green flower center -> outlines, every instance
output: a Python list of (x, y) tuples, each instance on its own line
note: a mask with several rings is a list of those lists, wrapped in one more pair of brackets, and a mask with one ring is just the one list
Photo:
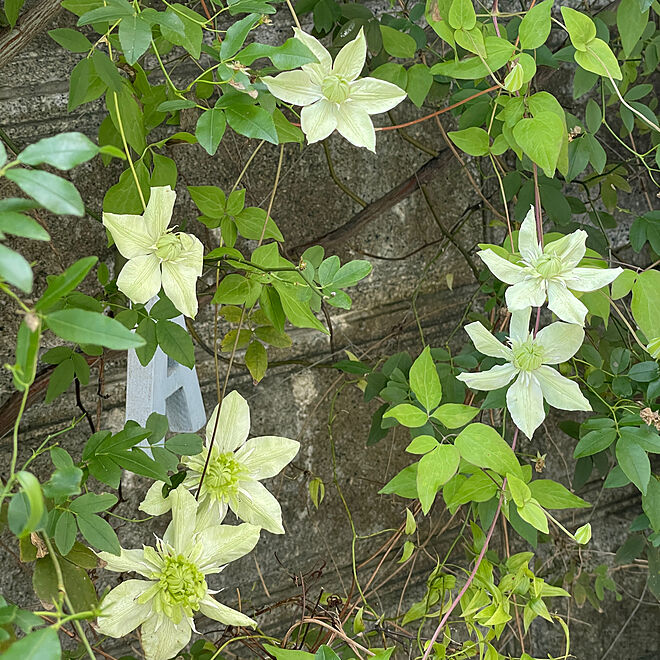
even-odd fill
[(350, 86), (348, 81), (340, 76), (336, 75), (329, 75), (324, 78), (321, 85), (323, 95), (331, 102), (340, 103), (345, 102), (350, 93)]
[(166, 233), (160, 237), (156, 243), (156, 254), (162, 261), (171, 261), (177, 258), (184, 249), (179, 235), (171, 233)]
[(160, 602), (163, 612), (176, 623), (182, 617), (179, 608), (183, 608), (186, 616), (190, 616), (199, 609), (201, 600), (207, 595), (207, 586), (204, 576), (194, 564), (181, 555), (174, 556), (166, 554), (163, 558), (163, 568), (160, 574), (156, 576), (159, 583), (159, 590)]
[(541, 346), (530, 339), (520, 345), (513, 348), (513, 362), (514, 366), (523, 371), (532, 371), (538, 369), (541, 365), (543, 361), (543, 352)]
[(536, 271), (546, 279), (553, 277), (561, 273), (564, 269), (561, 259), (558, 256), (550, 254), (544, 254), (538, 259), (534, 265)]
[(239, 462), (235, 460), (234, 455), (231, 451), (226, 453), (217, 453), (210, 461), (204, 481), (204, 487), (210, 492), (219, 500), (226, 500), (230, 497), (236, 495), (241, 474), (243, 473), (243, 469)]

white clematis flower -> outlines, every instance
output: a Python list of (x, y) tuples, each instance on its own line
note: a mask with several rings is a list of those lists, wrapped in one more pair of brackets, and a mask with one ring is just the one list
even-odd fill
[(478, 254), (493, 274), (500, 280), (512, 286), (506, 290), (506, 301), (510, 312), (522, 310), (528, 307), (540, 307), (548, 299), (548, 306), (561, 320), (571, 323), (584, 325), (587, 308), (571, 291), (585, 292), (597, 290), (611, 283), (622, 272), (621, 268), (609, 269), (576, 267), (585, 255), (587, 233), (583, 230), (578, 230), (546, 245), (541, 249), (535, 221), (534, 207), (532, 205), (521, 226), (518, 238), (519, 250), (523, 265), (517, 265), (498, 255), (491, 249), (482, 250)]
[(202, 528), (196, 525), (197, 503), (193, 495), (180, 486), (170, 494), (173, 511), (172, 520), (162, 539), (158, 539), (155, 548), (145, 546), (141, 549), (122, 550), (119, 556), (99, 551), (98, 556), (106, 563), (105, 569), (118, 572), (135, 572), (147, 579), (128, 579), (111, 591), (101, 602), (102, 612), (98, 619), (98, 630), (105, 635), (120, 639), (141, 625), (141, 638), (146, 660), (167, 660), (175, 656), (189, 642), (194, 625), (193, 618), (197, 612), (224, 624), (238, 626), (254, 626), (255, 622), (247, 616), (216, 601), (206, 583), (206, 576), (220, 572), (226, 564), (249, 553), (259, 540), (260, 529), (247, 523), (236, 526), (218, 525)]
[[(199, 524), (218, 524), (225, 516), (229, 507), (241, 519), (277, 534), (284, 533), (281, 508), (274, 496), (259, 481), (277, 475), (298, 453), (300, 445), (298, 441), (276, 436), (263, 436), (247, 440), (250, 427), (250, 410), (247, 402), (237, 391), (232, 391), (223, 399), (218, 416), (217, 405), (206, 427), (206, 446), (200, 454), (182, 459), (189, 472), (182, 485), (196, 492), (208, 457), (212, 439), (215, 433), (211, 454), (200, 492)], [(163, 482), (154, 482), (139, 509), (151, 515), (161, 515), (171, 507), (170, 498), (162, 498)]]
[(187, 316), (194, 318), (198, 309), (196, 290), (196, 280), (202, 274), (203, 260), (203, 245), (194, 235), (180, 232), (174, 233), (168, 228), (172, 215), (176, 194), (169, 186), (151, 188), (150, 197), (144, 215), (103, 213), (103, 224), (110, 232), (118, 250), (128, 261), (121, 270), (117, 282), (118, 288), (134, 303), (145, 303), (158, 294), (162, 284), (164, 292), (178, 310)]
[(515, 378), (514, 382), (507, 392), (507, 407), (516, 426), (530, 439), (545, 417), (543, 399), (547, 401), (549, 405), (562, 410), (592, 410), (591, 406), (576, 383), (564, 377), (555, 369), (546, 365), (563, 363), (568, 360), (579, 350), (584, 338), (584, 331), (581, 325), (555, 322), (539, 331), (535, 339), (529, 331), (530, 307), (524, 310), (512, 312), (509, 336), (511, 347), (505, 346), (498, 340), (479, 322), (468, 324), (465, 328), (478, 351), (486, 355), (506, 360), (506, 364), (495, 366), (487, 371), (479, 373), (463, 373), (456, 377), (473, 389), (487, 391), (498, 389), (507, 385)]
[(406, 98), (406, 92), (392, 83), (369, 77), (357, 79), (366, 62), (367, 44), (362, 28), (357, 37), (342, 48), (333, 62), (330, 54), (322, 44), (312, 36), (295, 27), (295, 36), (316, 56), (318, 63), (304, 64), (300, 70), (286, 71), (274, 77), (267, 76), (262, 79), (273, 96), (287, 103), (303, 106), (301, 114), (301, 128), (310, 143), (322, 140), (329, 136), (335, 129), (353, 145), (375, 151), (375, 131), (370, 115), (387, 112)]

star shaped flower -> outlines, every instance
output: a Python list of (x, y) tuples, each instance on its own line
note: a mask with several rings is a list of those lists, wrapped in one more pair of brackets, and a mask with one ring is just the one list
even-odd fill
[(208, 589), (205, 576), (221, 572), (226, 564), (249, 553), (259, 540), (260, 529), (247, 523), (236, 526), (219, 525), (201, 527), (196, 524), (197, 503), (191, 493), (181, 486), (170, 494), (173, 512), (172, 520), (162, 539), (157, 539), (156, 546), (139, 549), (122, 550), (119, 556), (104, 552), (98, 553), (108, 570), (118, 572), (134, 572), (147, 579), (130, 579), (111, 590), (101, 603), (102, 613), (98, 620), (98, 630), (105, 635), (120, 639), (141, 625), (141, 638), (146, 660), (167, 660), (175, 656), (189, 642), (194, 625), (193, 617), (198, 612), (224, 624), (238, 626), (254, 626), (255, 622), (247, 616), (220, 603), (212, 597), (215, 592)]
[(196, 280), (202, 274), (203, 260), (203, 245), (194, 235), (180, 232), (175, 233), (168, 229), (172, 215), (176, 194), (169, 186), (151, 188), (150, 197), (144, 215), (103, 213), (103, 224), (110, 232), (119, 251), (128, 261), (122, 269), (117, 280), (118, 288), (134, 303), (145, 303), (158, 294), (162, 284), (164, 292), (178, 310), (187, 316), (194, 318), (198, 309), (196, 290)]
[(273, 96), (287, 103), (303, 106), (301, 114), (301, 127), (311, 144), (329, 136), (335, 129), (353, 145), (375, 151), (375, 131), (370, 115), (386, 112), (400, 103), (407, 96), (404, 91), (392, 83), (369, 77), (357, 79), (366, 62), (367, 44), (362, 28), (357, 37), (342, 48), (333, 62), (330, 54), (322, 44), (312, 36), (295, 27), (295, 36), (317, 57), (318, 63), (305, 64), (299, 70), (287, 71), (273, 77), (267, 76), (262, 79)]
[(532, 205), (520, 228), (518, 242), (522, 265), (515, 264), (498, 255), (491, 249), (482, 250), (478, 254), (493, 274), (500, 280), (512, 286), (506, 290), (506, 302), (510, 311), (519, 311), (529, 307), (540, 307), (548, 299), (548, 306), (562, 321), (584, 325), (587, 308), (571, 291), (587, 292), (596, 290), (611, 283), (622, 272), (621, 268), (609, 269), (576, 267), (585, 255), (587, 233), (583, 230), (578, 230), (546, 245), (541, 249), (535, 221), (534, 207)]
[(489, 371), (477, 373), (463, 373), (456, 377), (473, 389), (487, 391), (498, 389), (507, 385), (515, 379), (506, 395), (507, 407), (516, 426), (530, 439), (535, 431), (545, 418), (544, 399), (553, 407), (564, 410), (591, 410), (591, 406), (576, 383), (564, 377), (555, 369), (546, 365), (563, 363), (568, 360), (579, 350), (584, 338), (584, 330), (580, 325), (561, 322), (555, 322), (539, 331), (535, 339), (529, 331), (530, 307), (523, 310), (512, 312), (509, 339), (512, 347), (505, 346), (498, 340), (478, 321), (464, 326), (478, 351), (485, 355), (506, 360), (506, 364), (493, 366)]
[[(206, 446), (200, 454), (185, 458), (183, 462), (189, 471), (183, 486), (196, 492), (208, 457), (212, 439), (215, 435), (199, 497), (200, 507), (198, 516), (208, 524), (217, 524), (223, 520), (229, 508), (241, 519), (277, 534), (284, 533), (281, 508), (274, 496), (259, 481), (277, 475), (298, 453), (300, 445), (298, 441), (276, 436), (265, 436), (248, 439), (250, 424), (250, 410), (247, 402), (237, 391), (232, 391), (223, 399), (219, 412), (216, 407), (206, 427)], [(139, 509), (151, 515), (160, 515), (170, 509), (170, 499), (162, 496), (163, 482), (155, 482), (149, 490)]]

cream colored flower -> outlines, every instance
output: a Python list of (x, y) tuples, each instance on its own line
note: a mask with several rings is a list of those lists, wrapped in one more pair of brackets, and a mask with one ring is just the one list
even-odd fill
[(362, 28), (357, 37), (342, 48), (334, 62), (325, 47), (314, 37), (297, 28), (294, 35), (316, 56), (318, 63), (304, 64), (300, 70), (286, 71), (274, 77), (267, 76), (262, 79), (273, 96), (287, 103), (303, 106), (301, 114), (301, 127), (310, 143), (323, 140), (336, 130), (353, 145), (375, 151), (375, 132), (370, 115), (386, 112), (405, 99), (407, 93), (392, 83), (369, 77), (358, 79), (366, 60), (367, 43)]
[[(250, 427), (250, 410), (247, 402), (237, 391), (232, 391), (223, 399), (219, 412), (216, 407), (206, 427), (206, 446), (200, 454), (182, 459), (189, 472), (183, 484), (186, 488), (197, 490), (206, 464), (212, 439), (215, 433), (210, 457), (200, 492), (199, 524), (218, 524), (225, 516), (229, 507), (241, 520), (260, 526), (273, 533), (284, 533), (281, 508), (275, 497), (259, 481), (277, 475), (298, 453), (300, 445), (298, 441), (276, 436), (266, 436), (247, 439)], [(149, 490), (139, 509), (151, 515), (161, 515), (171, 507), (170, 499), (162, 496), (163, 482), (155, 482)]]
[(584, 325), (587, 308), (571, 291), (585, 292), (597, 290), (611, 283), (622, 272), (621, 268), (609, 269), (576, 267), (585, 255), (587, 233), (583, 230), (578, 230), (546, 245), (541, 249), (535, 221), (534, 207), (532, 205), (521, 226), (518, 238), (519, 251), (523, 265), (517, 265), (498, 255), (491, 249), (482, 250), (478, 254), (490, 270), (499, 280), (512, 285), (506, 292), (506, 302), (510, 311), (518, 311), (530, 307), (541, 307), (548, 299), (548, 307), (563, 321)]
[(511, 347), (505, 346), (498, 340), (478, 321), (464, 326), (478, 351), (485, 355), (506, 360), (506, 364), (495, 366), (485, 372), (460, 374), (457, 378), (473, 389), (488, 391), (498, 389), (507, 385), (516, 378), (506, 394), (507, 407), (515, 424), (529, 439), (545, 418), (544, 399), (553, 407), (565, 410), (591, 410), (591, 406), (576, 383), (564, 377), (555, 369), (546, 365), (563, 363), (568, 360), (579, 350), (584, 338), (584, 331), (581, 325), (555, 322), (539, 331), (535, 339), (529, 331), (530, 307), (524, 310), (512, 312), (509, 337)]
[(212, 597), (215, 592), (208, 589), (205, 576), (221, 572), (225, 565), (249, 553), (259, 540), (260, 528), (247, 524), (235, 526), (219, 525), (200, 527), (196, 525), (197, 502), (191, 493), (181, 486), (169, 494), (172, 504), (172, 520), (162, 539), (157, 540), (155, 548), (145, 546), (141, 549), (122, 550), (119, 556), (104, 552), (98, 553), (107, 570), (118, 572), (134, 572), (147, 579), (128, 579), (110, 591), (101, 603), (102, 613), (98, 620), (99, 633), (120, 639), (141, 625), (141, 638), (146, 660), (167, 660), (175, 656), (189, 642), (194, 625), (193, 618), (197, 612), (226, 625), (243, 626), (254, 626), (255, 622), (247, 616), (220, 603)]
[(158, 294), (162, 284), (164, 292), (178, 310), (187, 316), (194, 318), (198, 309), (196, 282), (202, 272), (203, 262), (203, 245), (194, 235), (180, 232), (174, 233), (168, 228), (172, 215), (176, 194), (169, 186), (151, 188), (150, 199), (143, 215), (103, 213), (103, 224), (108, 228), (119, 251), (128, 261), (122, 269), (117, 280), (118, 288), (134, 303), (145, 303)]

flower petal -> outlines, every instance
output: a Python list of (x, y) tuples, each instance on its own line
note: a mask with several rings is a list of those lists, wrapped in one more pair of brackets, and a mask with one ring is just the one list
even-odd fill
[(548, 307), (552, 311), (563, 321), (580, 325), (584, 325), (587, 310), (586, 306), (573, 295), (561, 282), (548, 281)]
[(545, 254), (550, 254), (558, 256), (567, 269), (572, 269), (581, 261), (586, 252), (586, 245), (587, 233), (583, 230), (576, 230), (576, 231), (546, 245), (544, 251)]
[(134, 572), (148, 578), (152, 578), (153, 574), (159, 571), (160, 567), (146, 560), (143, 549), (122, 549), (119, 556), (106, 552), (98, 552), (97, 555), (105, 564), (104, 569), (116, 572)]
[(530, 209), (526, 215), (521, 225), (518, 237), (518, 246), (521, 256), (528, 262), (532, 262), (540, 257), (542, 253), (540, 246), (536, 223), (536, 219), (534, 206), (530, 206)]
[(518, 344), (527, 341), (530, 335), (529, 326), (532, 308), (530, 306), (523, 309), (512, 311), (509, 328), (509, 338), (513, 344)]
[(273, 495), (258, 481), (246, 479), (241, 481), (239, 485), (239, 493), (234, 497), (230, 499), (229, 506), (240, 519), (263, 528), (275, 534), (283, 534), (281, 507)]
[[(218, 526), (225, 519), (228, 509), (228, 507), (226, 503), (217, 499), (208, 492), (200, 498), (195, 526), (197, 530), (202, 530), (208, 527)], [(196, 480), (199, 482), (199, 478)]]
[(168, 186), (155, 187), (151, 188), (149, 201), (144, 214), (144, 220), (147, 232), (149, 233), (155, 243), (161, 235), (165, 233), (172, 217), (173, 209), (177, 193)]
[(310, 144), (324, 139), (330, 135), (337, 127), (337, 121), (335, 115), (335, 105), (324, 98), (311, 105), (304, 107), (301, 112), (301, 128), (307, 139)]
[(147, 225), (143, 216), (137, 215), (125, 214), (103, 213), (103, 224), (109, 231), (119, 251), (125, 258), (129, 259), (149, 253), (155, 245), (155, 241), (148, 230)]
[(298, 28), (294, 28), (295, 37), (303, 43), (313, 54), (317, 59), (324, 70), (328, 73), (330, 73), (332, 66), (332, 59), (330, 54), (324, 46), (314, 37)]
[(174, 260), (162, 262), (162, 284), (166, 295), (178, 310), (190, 318), (194, 318), (198, 310), (196, 287), (197, 279), (201, 274), (203, 266), (203, 245), (194, 235), (179, 233), (184, 251)]
[(161, 286), (161, 272), (159, 259), (154, 253), (133, 257), (124, 265), (117, 279), (117, 286), (129, 299), (136, 303), (145, 303), (158, 294)]
[(505, 386), (515, 377), (518, 371), (510, 362), (504, 365), (497, 365), (484, 372), (470, 373), (462, 373), (457, 376), (457, 379), (467, 384), (470, 388), (478, 390), (487, 391), (495, 390)]
[(244, 523), (237, 525), (215, 525), (201, 530), (195, 540), (202, 545), (203, 550), (197, 562), (200, 571), (205, 574), (218, 572), (220, 568), (233, 561), (242, 557), (250, 552), (257, 544), (260, 534), (260, 528), (251, 524)]
[(334, 63), (332, 73), (344, 78), (350, 82), (355, 80), (363, 69), (366, 59), (367, 45), (363, 27), (361, 28), (356, 38), (344, 45), (336, 57)]
[(585, 292), (597, 290), (613, 282), (623, 271), (620, 267), (612, 269), (588, 268), (574, 268), (572, 271), (562, 278), (568, 288), (577, 291)]
[(543, 394), (540, 386), (534, 375), (527, 372), (522, 372), (507, 392), (507, 407), (516, 426), (531, 440), (534, 432), (543, 421), (545, 417), (545, 412), (543, 404)]
[(256, 622), (242, 613), (226, 606), (218, 602), (209, 595), (200, 602), (200, 611), (206, 616), (212, 619), (227, 625), (247, 627), (252, 627), (256, 626)]
[(192, 630), (189, 620), (184, 616), (177, 625), (162, 613), (147, 619), (143, 625), (141, 631), (141, 640), (146, 660), (167, 660), (177, 655), (189, 642), (192, 634)]
[(274, 77), (270, 76), (263, 77), (262, 80), (272, 95), (281, 100), (287, 103), (303, 106), (309, 105), (320, 99), (322, 95), (320, 87), (312, 82), (308, 73), (301, 70), (293, 70), (284, 72)]
[(259, 480), (275, 476), (287, 465), (291, 462), (298, 452), (300, 447), (300, 442), (285, 437), (269, 436), (263, 436), (250, 439), (236, 452), (235, 457), (249, 473), (252, 479)]
[(225, 396), (222, 402), (216, 429), (216, 418), (218, 414), (218, 405), (214, 410), (206, 426), (206, 432), (207, 446), (209, 446), (215, 430), (214, 446), (222, 453), (235, 451), (248, 437), (250, 426), (250, 411), (247, 401), (235, 390)]
[(97, 623), (98, 629), (102, 634), (117, 638), (123, 637), (139, 626), (152, 615), (152, 608), (150, 602), (142, 604), (137, 602), (138, 598), (154, 584), (152, 582), (131, 579), (123, 582), (108, 593), (101, 603), (102, 613), (98, 618)]
[(354, 81), (350, 86), (350, 100), (371, 115), (385, 112), (393, 108), (405, 99), (407, 95), (405, 91), (392, 83), (374, 78), (367, 77)]
[(193, 495), (184, 487), (181, 485), (171, 491), (168, 497), (172, 500), (172, 519), (163, 536), (163, 540), (172, 546), (178, 554), (186, 555), (191, 546), (195, 529), (196, 517), (198, 505)]
[(499, 280), (508, 284), (515, 284), (524, 280), (524, 270), (521, 266), (514, 264), (500, 256), (490, 249), (486, 249), (477, 253), (488, 268)]
[(576, 324), (560, 322), (556, 322), (547, 326), (540, 330), (536, 337), (536, 342), (542, 346), (543, 350), (543, 364), (560, 364), (570, 359), (578, 351), (584, 340), (584, 330), (582, 326)]
[(537, 379), (543, 392), (543, 396), (552, 407), (560, 409), (573, 411), (578, 410), (591, 411), (592, 409), (589, 402), (582, 393), (577, 383), (566, 378), (553, 368), (545, 365), (534, 371), (534, 375)]
[(162, 494), (162, 489), (165, 483), (161, 481), (155, 481), (148, 490), (143, 500), (140, 504), (138, 509), (150, 515), (157, 516), (162, 515), (172, 509), (172, 501), (169, 497), (164, 498)]
[(543, 278), (529, 277), (528, 278), (510, 287), (506, 290), (505, 297), (507, 305), (510, 311), (515, 311), (522, 310), (529, 307), (539, 307), (544, 304), (546, 297), (546, 282)]
[(356, 147), (364, 147), (375, 153), (376, 140), (374, 127), (369, 114), (358, 104), (349, 99), (340, 105), (335, 109), (335, 113), (337, 124), (337, 129), (341, 135)]
[(463, 329), (467, 332), (478, 351), (485, 355), (493, 357), (502, 358), (510, 361), (512, 358), (512, 353), (511, 349), (505, 346), (490, 333), (479, 321), (466, 325)]

